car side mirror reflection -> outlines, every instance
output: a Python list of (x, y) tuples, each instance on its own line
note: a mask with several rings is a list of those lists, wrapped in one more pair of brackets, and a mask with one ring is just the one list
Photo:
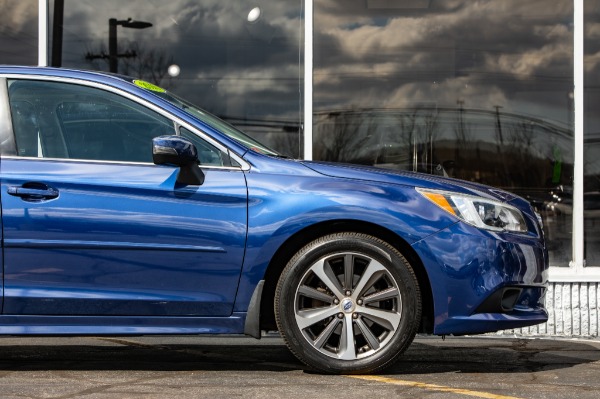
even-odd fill
[(194, 144), (189, 140), (180, 136), (168, 135), (170, 136), (159, 136), (152, 139), (153, 145), (152, 149), (153, 161), (156, 165), (174, 165), (180, 168), (177, 178), (177, 183), (187, 185), (202, 185), (204, 181), (205, 176), (199, 166), (198, 152)]

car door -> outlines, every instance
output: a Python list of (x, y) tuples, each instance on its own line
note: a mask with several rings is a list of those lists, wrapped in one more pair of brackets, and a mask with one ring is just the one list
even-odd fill
[(6, 83), (9, 98), (15, 148), (12, 156), (3, 156), (1, 165), (2, 221), (4, 236), (4, 314), (25, 315), (73, 315), (226, 316), (231, 314), (240, 274), (246, 240), (247, 192), (243, 172), (224, 160), (228, 155), (227, 150), (198, 136), (195, 141), (203, 144), (203, 152), (212, 151), (211, 165), (202, 166), (206, 181), (200, 186), (183, 186), (176, 183), (177, 167), (153, 165), (151, 139), (155, 136), (178, 133), (179, 126), (165, 113), (148, 104), (113, 89), (69, 82), (38, 80), (8, 79)]

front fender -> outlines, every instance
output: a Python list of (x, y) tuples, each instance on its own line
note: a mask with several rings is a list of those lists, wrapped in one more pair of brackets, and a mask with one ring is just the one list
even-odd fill
[(329, 177), (320, 175), (306, 176), (279, 176), (274, 174), (248, 173), (247, 177), (249, 197), (248, 214), (248, 235), (246, 253), (234, 311), (246, 311), (255, 286), (264, 278), (266, 270), (271, 260), (280, 247), (293, 236), (305, 229), (315, 225), (340, 220), (353, 220), (377, 225), (396, 234), (410, 245), (457, 222), (445, 212), (422, 197), (413, 187), (398, 185)]

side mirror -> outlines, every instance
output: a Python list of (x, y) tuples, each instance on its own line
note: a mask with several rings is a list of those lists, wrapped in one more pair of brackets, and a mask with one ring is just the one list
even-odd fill
[(153, 162), (158, 165), (171, 165), (178, 166), (180, 169), (177, 179), (177, 183), (188, 185), (199, 185), (203, 184), (205, 176), (199, 166), (198, 153), (196, 148), (193, 143), (189, 140), (180, 136), (159, 136), (152, 139), (153, 146), (152, 150)]

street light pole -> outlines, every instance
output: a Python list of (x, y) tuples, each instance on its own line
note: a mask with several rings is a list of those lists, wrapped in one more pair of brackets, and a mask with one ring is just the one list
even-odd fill
[(53, 22), (52, 29), (52, 47), (51, 66), (56, 67), (62, 67), (62, 54), (63, 34), (64, 12), (64, 0), (55, 0), (54, 3)]
[(118, 72), (118, 58), (119, 56), (117, 52), (117, 26), (121, 26), (125, 28), (140, 29), (144, 29), (152, 26), (152, 23), (140, 21), (135, 21), (130, 18), (126, 20), (118, 20), (115, 18), (109, 18), (109, 37), (108, 41), (109, 49), (109, 71), (116, 73)]
[(117, 43), (117, 19), (113, 18), (109, 18), (109, 36), (108, 40), (109, 54), (109, 71), (111, 72), (118, 73)]

